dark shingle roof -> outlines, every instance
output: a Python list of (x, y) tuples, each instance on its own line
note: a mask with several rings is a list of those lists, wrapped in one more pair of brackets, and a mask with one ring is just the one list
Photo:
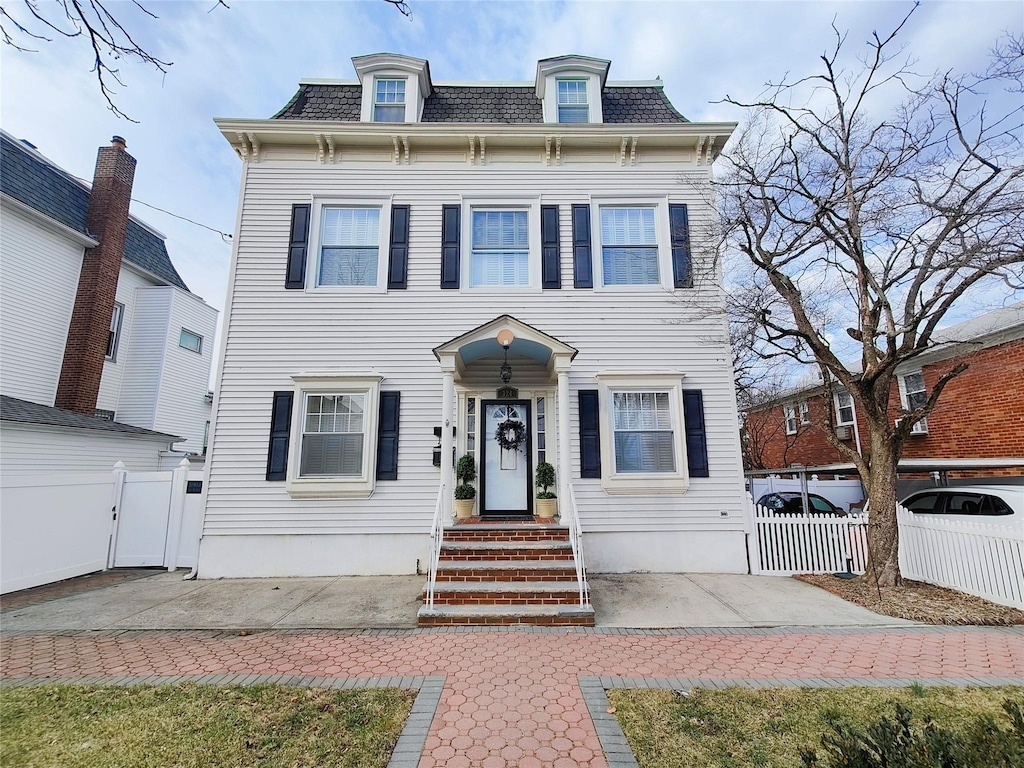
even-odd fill
[[(0, 190), (13, 198), (64, 225), (85, 235), (90, 235), (86, 223), (89, 195), (88, 187), (58, 168), (39, 158), (18, 142), (3, 135), (0, 139)], [(127, 229), (124, 258), (131, 263), (156, 275), (170, 284), (188, 290), (172, 263), (163, 240), (130, 218)]]
[[(536, 97), (533, 86), (435, 86), (431, 95), (424, 102), (422, 122), (527, 124), (543, 122), (542, 101)], [(273, 119), (324, 120), (346, 122), (360, 121), (361, 85), (300, 85), (299, 90), (288, 103)], [(609, 86), (602, 92), (602, 106), (605, 123), (679, 123), (688, 122), (670, 103), (660, 88), (652, 86)]]
[(171, 442), (181, 441), (181, 437), (103, 419), (54, 407), (42, 405), (0, 394), (0, 420), (13, 422), (37, 424), (64, 428), (89, 429), (135, 436), (164, 438)]

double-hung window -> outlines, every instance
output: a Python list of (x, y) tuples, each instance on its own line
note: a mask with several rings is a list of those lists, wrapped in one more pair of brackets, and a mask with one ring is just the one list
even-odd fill
[[(901, 377), (901, 383), (903, 391), (905, 408), (909, 411), (920, 407), (926, 403), (928, 398), (923, 373), (919, 371)], [(921, 419), (912, 426), (912, 433), (919, 434), (927, 434), (927, 419)]]
[(669, 392), (612, 391), (612, 414), (615, 473), (673, 473), (676, 469), (676, 459), (674, 451), (674, 437)]
[(406, 81), (402, 79), (381, 79), (375, 81), (373, 113), (373, 122), (379, 122), (400, 123), (405, 121), (406, 109)]
[(363, 474), (367, 393), (305, 393), (299, 477), (357, 477)]
[(381, 209), (374, 207), (342, 207), (325, 205), (320, 210), (319, 266), (317, 284), (324, 286), (376, 286), (378, 282)]
[(836, 393), (836, 421), (837, 425), (852, 425), (854, 422), (854, 407), (852, 395), (847, 390), (842, 390)]
[(503, 209), (473, 208), (472, 213), (472, 243), (469, 268), (470, 287), (491, 286), (528, 286), (530, 282), (530, 256), (529, 211), (525, 209)]
[(589, 123), (589, 107), (587, 89), (587, 80), (571, 79), (557, 80), (557, 107), (559, 123)]
[(124, 309), (124, 305), (116, 302), (113, 309), (106, 348), (105, 357), (115, 363), (123, 317)]
[(654, 206), (624, 207), (601, 206), (600, 214), (602, 280), (604, 285), (656, 285), (660, 283), (659, 256), (655, 210)]
[(800, 417), (800, 423), (803, 425), (808, 425), (810, 421), (809, 405), (807, 400), (803, 400), (798, 403), (798, 409)]
[(787, 435), (791, 435), (796, 434), (798, 430), (796, 409), (794, 405), (790, 403), (783, 406), (785, 422), (785, 431)]

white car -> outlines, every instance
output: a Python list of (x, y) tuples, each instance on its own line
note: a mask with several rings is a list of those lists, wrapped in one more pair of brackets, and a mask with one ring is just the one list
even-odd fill
[(937, 487), (915, 492), (901, 501), (902, 506), (913, 513), (939, 516), (943, 519), (1019, 527), (1024, 524), (1024, 486), (996, 485), (977, 486)]

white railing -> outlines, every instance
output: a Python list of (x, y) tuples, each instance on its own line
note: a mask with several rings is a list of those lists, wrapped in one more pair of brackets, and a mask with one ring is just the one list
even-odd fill
[(579, 519), (573, 484), (568, 485), (568, 507), (563, 513), (563, 523), (567, 525), (575, 564), (580, 606), (589, 606), (589, 589), (586, 578), (586, 572), (583, 549), (582, 531)]
[(426, 604), (428, 609), (433, 609), (437, 574), (443, 538), (444, 522), (443, 504), (446, 486), (442, 483), (439, 489), (435, 506), (431, 532), (431, 545), (429, 557), (429, 566)]
[(1011, 525), (1000, 525), (997, 518), (987, 518), (993, 522), (954, 521), (937, 516), (914, 514), (901, 507), (897, 507), (900, 543), (899, 553), (901, 573), (906, 578), (924, 581), (979, 596), (1000, 604), (1024, 609), (1024, 529), (1018, 516)]
[(789, 575), (800, 573), (829, 573), (850, 571), (863, 574), (867, 563), (867, 522), (865, 518), (839, 517), (828, 515), (780, 515), (763, 507), (754, 506), (757, 549), (757, 563), (760, 574)]

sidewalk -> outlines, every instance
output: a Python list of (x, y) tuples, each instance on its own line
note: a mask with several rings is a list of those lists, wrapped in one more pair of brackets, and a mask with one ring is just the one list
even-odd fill
[(24, 595), (2, 614), (0, 673), (4, 685), (73, 680), (118, 684), (279, 682), (295, 685), (353, 687), (388, 685), (420, 689), (416, 706), (392, 759), (391, 768), (624, 768), (635, 763), (608, 709), (604, 690), (613, 687), (703, 687), (783, 685), (810, 686), (940, 684), (1024, 684), (1024, 628), (928, 627), (881, 617), (798, 581), (752, 577), (638, 575), (593, 577), (592, 582), (599, 626), (593, 630), (537, 627), (413, 629), (423, 577), (250, 580), (183, 582), (180, 574), (161, 573), (138, 579), (55, 598), (52, 589), (35, 603)]

